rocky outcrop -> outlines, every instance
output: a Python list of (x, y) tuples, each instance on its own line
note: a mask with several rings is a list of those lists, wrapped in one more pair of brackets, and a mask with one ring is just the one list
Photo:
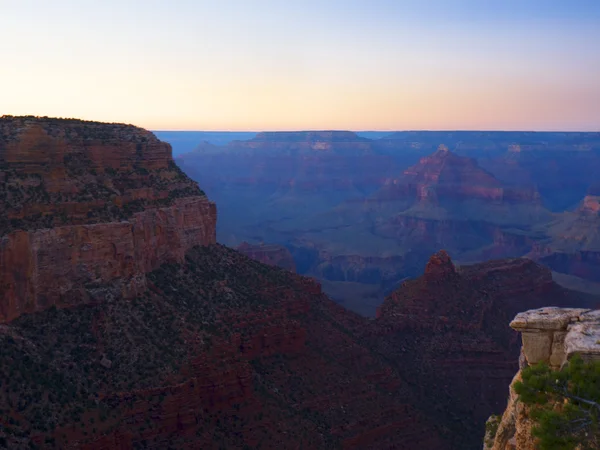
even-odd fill
[(144, 274), (167, 262), (183, 262), (185, 252), (194, 246), (216, 243), (216, 208), (193, 182), (174, 165), (169, 144), (158, 141), (150, 132), (132, 126), (68, 120), (27, 117), (2, 117), (0, 124), (0, 208), (3, 212), (0, 227), (0, 322), (10, 321), (24, 313), (39, 311), (53, 306), (62, 307), (103, 301), (109, 297), (133, 298), (146, 290)]
[(294, 260), (289, 250), (283, 246), (271, 244), (260, 244), (254, 245), (244, 242), (236, 248), (239, 252), (251, 258), (266, 264), (276, 266), (296, 273), (296, 268)]
[[(579, 355), (585, 360), (600, 360), (600, 310), (568, 308), (544, 307), (519, 313), (509, 325), (522, 335), (522, 357), (521, 366), (545, 363), (555, 370), (559, 369), (575, 355)], [(494, 432), (487, 435), (484, 444), (485, 450), (533, 450), (537, 448), (536, 441), (532, 434), (533, 423), (528, 406), (518, 401), (513, 383), (522, 379), (520, 370), (510, 384), (508, 405), (500, 420), (490, 419), (499, 422), (493, 426)]]
[(569, 355), (566, 351), (565, 341), (569, 326), (574, 320), (579, 320), (582, 315), (591, 310), (572, 308), (542, 308), (537, 310), (531, 310), (517, 315), (510, 325), (514, 329), (521, 333), (523, 345), (523, 353), (528, 364), (532, 365), (544, 362), (556, 369), (560, 368), (568, 359)]
[(402, 286), (386, 298), (379, 310), (376, 322), (378, 338), (373, 340), (379, 350), (398, 363), (400, 371), (406, 380), (412, 380), (419, 392), (423, 403), (429, 405), (436, 421), (454, 429), (452, 448), (473, 448), (480, 443), (484, 424), (491, 412), (500, 413), (506, 405), (506, 389), (518, 368), (520, 345), (517, 334), (505, 325), (525, 305), (534, 309), (549, 303), (561, 306), (586, 305), (585, 299), (554, 284), (550, 271), (530, 260), (520, 259), (499, 260), (466, 266), (455, 266), (447, 252), (441, 251), (431, 257), (421, 278), (403, 282)]
[(431, 257), (426, 265), (424, 274), (425, 278), (442, 280), (446, 278), (455, 276), (457, 272), (455, 267), (450, 257), (446, 251), (442, 250)]

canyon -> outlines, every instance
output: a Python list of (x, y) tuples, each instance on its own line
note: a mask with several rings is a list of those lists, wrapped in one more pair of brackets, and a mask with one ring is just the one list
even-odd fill
[[(519, 338), (506, 324), (519, 311), (546, 306), (593, 308), (599, 298), (556, 285), (549, 269), (528, 258), (507, 258), (474, 264), (457, 264), (450, 258), (454, 250), (430, 252), (418, 269), (419, 257), (409, 262), (423, 275), (395, 283), (398, 276), (381, 271), (373, 275), (390, 281), (388, 294), (373, 318), (365, 318), (331, 301), (319, 281), (276, 266), (303, 271), (310, 260), (290, 258), (299, 251), (267, 243), (240, 243), (239, 252), (218, 243), (216, 205), (172, 162), (171, 147), (143, 129), (125, 125), (30, 117), (0, 118), (0, 206), (5, 213), (0, 230), (0, 311), (0, 444), (9, 448), (114, 449), (149, 448), (333, 448), (462, 449), (481, 448), (486, 418), (505, 409), (506, 389), (519, 366)], [(392, 196), (365, 180), (360, 189), (370, 190), (366, 208), (388, 208), (391, 202), (421, 202), (420, 190), (401, 189)], [(308, 133), (293, 151), (330, 151), (309, 139), (324, 137)], [(360, 262), (347, 258), (341, 272), (361, 283)], [(467, 201), (447, 194), (442, 183), (436, 193), (439, 203)], [(359, 140), (355, 152), (376, 152), (367, 141)], [(326, 134), (334, 147), (352, 136)], [(498, 195), (497, 187), (491, 184), (482, 196)], [(434, 159), (452, 157), (444, 148)], [(480, 185), (496, 182), (486, 174)], [(523, 196), (511, 196), (505, 201), (518, 202)], [(387, 261), (392, 272), (395, 259)]]
[(219, 145), (205, 143), (176, 159), (186, 173), (198, 181), (221, 208), (216, 240), (227, 245), (267, 243), (286, 247), (292, 253), (298, 273), (317, 278), (329, 296), (362, 315), (374, 316), (380, 303), (406, 279), (420, 275), (430, 255), (441, 248), (448, 250), (458, 264), (468, 264), (496, 258), (528, 257), (545, 265), (556, 273), (556, 280), (571, 288), (600, 293), (596, 236), (599, 216), (595, 191), (600, 163), (600, 133), (468, 132), (398, 132), (374, 140), (351, 132), (263, 132), (251, 139)]

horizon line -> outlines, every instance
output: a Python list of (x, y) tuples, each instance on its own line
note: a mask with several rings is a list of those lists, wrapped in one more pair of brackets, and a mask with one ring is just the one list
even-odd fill
[(295, 129), (272, 129), (250, 130), (241, 130), (189, 129), (152, 129), (148, 128), (149, 131), (156, 132), (193, 132), (216, 133), (277, 133), (312, 132), (344, 132), (363, 133), (367, 132), (386, 133), (411, 132), (495, 132), (506, 133), (510, 132), (531, 133), (600, 133), (600, 128), (594, 130), (590, 129), (586, 130), (582, 129), (578, 130), (550, 129), (537, 130), (533, 129), (393, 129), (387, 130), (365, 129), (356, 130), (354, 129), (321, 129), (317, 128)]

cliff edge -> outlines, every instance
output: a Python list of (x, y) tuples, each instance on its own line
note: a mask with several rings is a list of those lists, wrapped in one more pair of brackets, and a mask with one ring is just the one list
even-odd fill
[(186, 251), (196, 245), (214, 244), (216, 240), (216, 208), (192, 180), (177, 167), (172, 158), (170, 145), (159, 140), (150, 132), (130, 125), (101, 123), (69, 119), (2, 116), (0, 120), (0, 208), (3, 212), (0, 223), (0, 322), (10, 321), (25, 313), (83, 303), (98, 303), (116, 297), (131, 298), (146, 290), (144, 274), (167, 262), (182, 262)]
[(555, 370), (559, 369), (575, 355), (579, 355), (584, 361), (600, 360), (600, 310), (595, 310), (576, 308), (566, 308), (547, 307), (519, 313), (509, 325), (521, 333), (523, 345), (519, 371), (511, 382), (507, 407), (501, 418), (491, 417), (488, 421), (487, 431), (484, 443), (484, 450), (533, 450), (537, 448), (536, 438), (532, 434), (533, 422), (530, 416), (530, 407), (519, 400), (514, 388), (515, 383), (522, 380), (522, 369), (530, 365), (545, 363)]

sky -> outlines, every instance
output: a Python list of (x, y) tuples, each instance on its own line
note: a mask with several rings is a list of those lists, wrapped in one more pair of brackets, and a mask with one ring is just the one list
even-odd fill
[(600, 0), (177, 0), (0, 0), (0, 115), (42, 115), (130, 123), (154, 130), (219, 130), (244, 131), (324, 129), (377, 130), (451, 129), (600, 131)]

